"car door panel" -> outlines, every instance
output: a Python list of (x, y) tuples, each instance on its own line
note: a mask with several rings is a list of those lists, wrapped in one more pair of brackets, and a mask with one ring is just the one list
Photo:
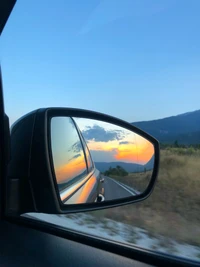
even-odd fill
[(46, 233), (7, 222), (0, 222), (0, 234), (1, 238), (0, 247), (0, 265), (3, 266), (71, 266), (110, 266), (127, 266), (127, 267), (131, 266), (144, 267), (149, 265), (144, 264), (122, 256), (95, 248), (73, 241)]

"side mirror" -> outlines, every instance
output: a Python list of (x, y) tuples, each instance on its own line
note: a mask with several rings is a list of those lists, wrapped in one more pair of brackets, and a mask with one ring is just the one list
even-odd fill
[(13, 125), (11, 133), (11, 147), (12, 159), (8, 167), (7, 193), (9, 201), (6, 212), (19, 214), (28, 212), (65, 213), (86, 211), (112, 207), (133, 203), (143, 200), (151, 194), (158, 174), (159, 156), (159, 142), (148, 134), (128, 123), (114, 117), (90, 111), (70, 108), (47, 108), (34, 111), (21, 118)]

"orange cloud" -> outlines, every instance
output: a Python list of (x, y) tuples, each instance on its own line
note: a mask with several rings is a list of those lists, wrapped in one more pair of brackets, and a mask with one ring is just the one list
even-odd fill
[(98, 142), (91, 140), (93, 141), (89, 141), (88, 144), (88, 146), (90, 150), (105, 151), (110, 151), (116, 148), (117, 146), (118, 148), (118, 141), (116, 140), (111, 141), (107, 142)]
[(145, 164), (150, 160), (154, 153), (154, 148), (152, 144), (150, 142), (143, 138), (137, 135), (133, 140), (133, 136), (131, 136), (132, 138), (126, 139), (127, 145), (124, 141), (124, 144), (119, 144), (119, 140), (115, 140), (108, 142), (100, 142), (90, 141), (88, 144), (90, 150), (101, 151), (105, 151), (103, 152), (110, 151), (108, 152), (115, 150), (114, 160), (115, 159), (116, 160), (128, 162), (132, 162), (141, 164)]
[(136, 145), (125, 144), (125, 145), (118, 146), (115, 157), (117, 160), (122, 161), (135, 162), (141, 164), (145, 164), (150, 160), (154, 153), (154, 147), (148, 142), (146, 142), (146, 144), (144, 143), (136, 146)]
[(62, 183), (66, 182), (79, 175), (83, 172), (85, 171), (86, 167), (85, 160), (83, 155), (80, 156), (80, 157), (73, 159), (67, 163), (61, 166), (57, 167), (55, 167), (55, 170), (57, 183)]

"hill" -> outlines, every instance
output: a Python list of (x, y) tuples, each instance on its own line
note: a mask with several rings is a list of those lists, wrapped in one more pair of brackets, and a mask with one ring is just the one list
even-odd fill
[(118, 166), (122, 167), (125, 171), (129, 173), (134, 172), (140, 172), (146, 170), (152, 170), (153, 165), (154, 161), (154, 157), (153, 157), (144, 165), (142, 165), (133, 163), (119, 162), (120, 161), (114, 162), (95, 162), (95, 165), (98, 170), (102, 172), (108, 171), (110, 167), (112, 168), (116, 168)]
[(133, 123), (132, 124), (150, 134), (156, 138), (162, 143), (167, 143), (171, 144), (175, 142), (177, 139), (178, 143), (187, 145), (200, 143), (200, 110), (196, 110), (198, 111), (189, 112), (175, 116), (165, 118), (156, 120), (148, 121), (135, 122)]
[(136, 172), (141, 169), (142, 170), (144, 170), (144, 166), (142, 165), (132, 163), (120, 162), (95, 162), (95, 165), (98, 170), (102, 172), (103, 172), (107, 171), (110, 167), (112, 168), (116, 168), (118, 166), (122, 167), (125, 171), (130, 172)]

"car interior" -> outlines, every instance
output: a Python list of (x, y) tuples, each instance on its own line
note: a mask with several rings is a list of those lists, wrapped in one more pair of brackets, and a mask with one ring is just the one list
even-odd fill
[[(125, 266), (198, 266), (197, 262), (190, 260), (155, 252), (109, 240), (73, 230), (32, 218), (23, 214), (31, 212), (54, 214), (67, 214), (126, 205), (146, 199), (153, 191), (159, 168), (159, 144), (156, 139), (136, 127), (116, 118), (103, 114), (85, 110), (68, 108), (50, 108), (40, 109), (27, 114), (14, 124), (10, 132), (9, 125), (9, 117), (5, 114), (3, 92), (7, 92), (3, 85), (3, 68), (0, 77), (0, 238), (0, 266)], [(151, 168), (152, 175), (143, 191), (133, 191), (127, 187), (127, 195), (117, 196), (105, 195), (102, 186), (112, 182), (106, 176), (102, 177), (94, 167), (92, 158), (79, 128), (78, 123), (75, 119), (80, 118), (89, 119), (111, 124), (141, 136), (146, 142), (151, 143), (154, 162)], [(53, 128), (53, 119), (62, 117), (67, 121), (67, 128), (72, 124), (79, 139), (85, 160), (83, 169), (74, 176), (70, 176), (66, 184), (62, 183), (62, 176), (59, 171), (56, 152), (58, 147), (62, 149), (59, 142), (63, 136), (55, 137), (65, 128), (59, 130), (58, 121), (55, 127), (58, 131)], [(6, 31), (6, 24), (16, 4), (16, 0), (2, 0), (0, 6), (0, 32)], [(88, 193), (84, 200), (79, 196), (84, 190)], [(76, 160), (78, 155), (74, 152), (73, 156)], [(95, 180), (93, 184), (89, 181)], [(77, 143), (76, 138), (73, 144)], [(108, 201), (104, 201), (107, 197)]]

